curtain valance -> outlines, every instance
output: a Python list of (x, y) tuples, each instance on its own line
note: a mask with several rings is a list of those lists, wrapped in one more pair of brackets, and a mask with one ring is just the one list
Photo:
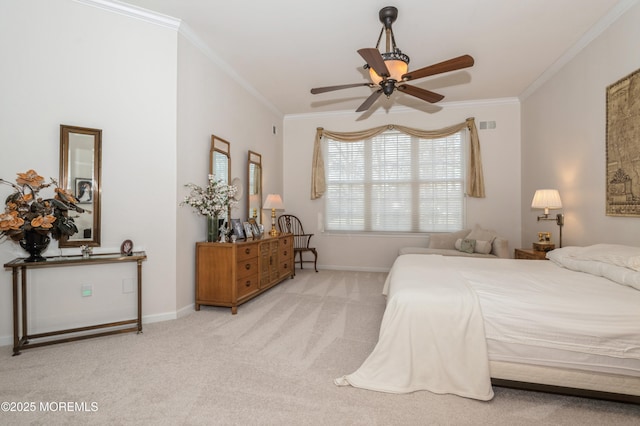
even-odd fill
[(425, 139), (434, 139), (448, 136), (457, 132), (466, 127), (470, 133), (470, 142), (469, 163), (467, 179), (467, 195), (478, 198), (485, 198), (484, 182), (479, 140), (474, 118), (469, 118), (464, 122), (437, 130), (422, 130), (393, 124), (376, 127), (371, 129), (353, 132), (339, 132), (329, 131), (322, 128), (317, 128), (312, 161), (312, 176), (311, 199), (320, 198), (326, 190), (325, 173), (321, 145), (321, 140), (323, 136), (343, 142), (354, 142), (372, 138), (387, 130), (397, 130), (408, 135)]

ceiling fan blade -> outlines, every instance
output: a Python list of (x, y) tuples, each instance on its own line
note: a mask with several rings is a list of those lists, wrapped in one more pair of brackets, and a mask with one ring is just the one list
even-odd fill
[(382, 89), (380, 89), (370, 95), (360, 107), (355, 111), (358, 112), (362, 112), (368, 110), (371, 106), (378, 98), (381, 94), (382, 93)]
[(332, 91), (350, 88), (355, 87), (366, 86), (373, 87), (372, 83), (356, 83), (354, 84), (347, 84), (343, 85), (331, 86), (316, 88), (312, 88), (311, 91), (312, 94), (317, 94)]
[(366, 62), (380, 77), (389, 77), (390, 74), (385, 63), (383, 58), (378, 49), (374, 48), (365, 48), (357, 50), (358, 52)]
[(414, 86), (403, 84), (397, 86), (398, 90), (431, 103), (438, 102), (444, 98), (444, 96), (437, 93), (433, 92)]
[(403, 81), (416, 79), (438, 74), (470, 67), (474, 65), (474, 59), (468, 55), (464, 55), (448, 60), (407, 73), (402, 76)]

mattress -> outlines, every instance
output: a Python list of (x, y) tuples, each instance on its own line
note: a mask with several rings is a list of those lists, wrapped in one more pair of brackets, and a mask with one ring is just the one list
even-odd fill
[(442, 260), (460, 272), (478, 295), (481, 306), (490, 361), (532, 365), (636, 377), (640, 377), (640, 291), (597, 276), (568, 270), (548, 261), (533, 261), (509, 259), (475, 259), (447, 258)]

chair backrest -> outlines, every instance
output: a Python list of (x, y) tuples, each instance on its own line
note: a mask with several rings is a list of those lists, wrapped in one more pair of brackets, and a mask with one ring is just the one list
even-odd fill
[(294, 234), (294, 236), (304, 234), (303, 226), (300, 220), (294, 215), (285, 214), (278, 217), (278, 225), (281, 232)]
[(289, 233), (293, 234), (293, 245), (295, 250), (309, 250), (309, 245), (312, 235), (308, 234), (305, 234), (301, 221), (295, 216), (286, 214), (280, 216), (278, 219), (278, 225), (281, 232)]

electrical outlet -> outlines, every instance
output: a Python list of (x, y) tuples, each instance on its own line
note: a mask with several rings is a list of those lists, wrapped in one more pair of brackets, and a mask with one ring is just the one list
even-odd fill
[(92, 285), (90, 284), (83, 284), (81, 287), (81, 293), (82, 297), (87, 297), (92, 296)]

